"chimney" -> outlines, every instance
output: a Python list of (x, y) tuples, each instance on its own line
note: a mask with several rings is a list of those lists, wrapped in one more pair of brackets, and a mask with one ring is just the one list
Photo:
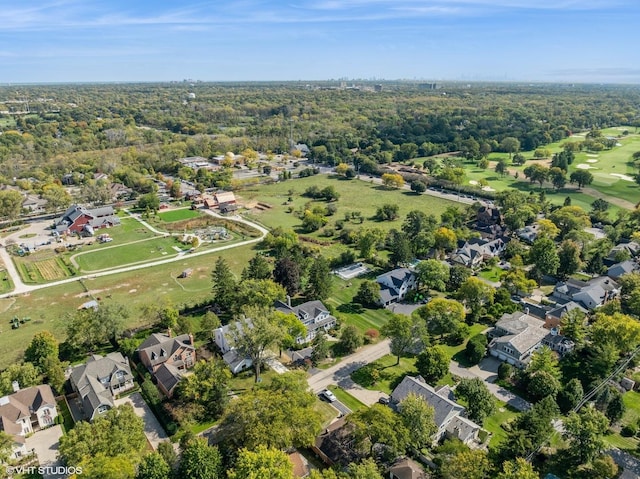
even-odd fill
[(167, 334), (170, 339), (172, 336), (172, 330), (169, 326), (169, 328), (167, 328)]
[(189, 333), (189, 337), (191, 345), (195, 347), (195, 345), (194, 338), (192, 333)]
[(525, 314), (529, 315), (527, 314), (529, 314), (529, 307), (526, 307), (525, 310)]
[(289, 295), (286, 296), (287, 300), (287, 303), (288, 307), (291, 307), (291, 296)]
[(18, 381), (13, 381), (12, 384), (12, 388), (14, 393), (20, 391), (20, 386)]

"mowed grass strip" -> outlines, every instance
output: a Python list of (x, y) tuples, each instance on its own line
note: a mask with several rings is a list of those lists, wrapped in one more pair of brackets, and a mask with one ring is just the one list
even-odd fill
[(367, 408), (368, 406), (340, 387), (335, 385), (329, 385), (328, 389), (333, 392), (337, 399), (343, 404), (347, 407), (353, 412), (356, 412), (363, 409)]
[(105, 269), (112, 268), (138, 262), (169, 258), (177, 255), (178, 251), (173, 248), (176, 247), (181, 251), (187, 248), (176, 239), (172, 237), (164, 237), (162, 238), (154, 238), (146, 241), (114, 246), (108, 249), (99, 250), (78, 254), (75, 258), (80, 270), (87, 272), (97, 271)]
[(203, 215), (198, 210), (192, 210), (189, 208), (182, 208), (180, 209), (165, 211), (158, 214), (158, 216), (162, 221), (167, 222), (172, 222), (195, 218)]

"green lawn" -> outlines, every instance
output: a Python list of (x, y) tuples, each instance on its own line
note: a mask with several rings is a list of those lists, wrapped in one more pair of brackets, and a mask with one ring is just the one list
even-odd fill
[(489, 269), (484, 268), (478, 272), (478, 275), (483, 278), (493, 282), (499, 282), (502, 274), (504, 270), (496, 266)]
[(352, 411), (355, 412), (367, 408), (367, 405), (363, 403), (343, 389), (338, 386), (333, 385), (329, 385), (328, 389), (332, 391), (340, 402), (342, 403)]
[[(310, 177), (297, 179), (267, 185), (251, 186), (236, 193), (240, 202), (245, 204), (264, 203), (272, 207), (263, 211), (253, 210), (249, 215), (269, 227), (299, 228), (302, 221), (292, 213), (308, 204), (327, 206), (325, 201), (314, 201), (302, 195), (307, 188), (313, 185), (323, 188), (330, 185), (335, 187), (341, 198), (334, 203), (338, 211), (329, 218), (329, 223), (325, 229), (330, 230), (334, 227), (337, 220), (344, 220), (345, 213), (360, 211), (365, 219), (363, 224), (348, 222), (344, 227), (357, 228), (361, 226), (382, 228), (386, 230), (393, 228), (400, 228), (403, 219), (408, 212), (414, 209), (420, 209), (438, 216), (449, 206), (460, 205), (458, 203), (426, 195), (416, 195), (407, 190), (390, 190), (366, 180), (347, 180), (325, 175), (318, 175)], [(399, 205), (399, 220), (379, 222), (372, 219), (378, 207), (389, 203)], [(331, 242), (331, 238), (322, 238), (319, 231), (307, 235)], [(292, 202), (288, 202), (289, 190), (293, 190)]]
[[(452, 346), (442, 343), (439, 344), (448, 354), (452, 359), (457, 361), (464, 366), (468, 366), (467, 362), (466, 357), (463, 352), (465, 348), (467, 340), (458, 345)], [(470, 332), (467, 339), (479, 334), (488, 327), (486, 324), (473, 324), (470, 328)]]
[[(620, 423), (621, 426), (632, 424), (638, 424), (640, 419), (640, 393), (633, 391), (623, 394), (623, 399), (626, 406), (626, 411)], [(631, 450), (635, 451), (640, 443), (640, 439), (636, 437), (633, 438), (621, 436), (618, 432), (610, 432), (605, 438), (606, 441), (613, 446), (622, 449)]]
[(172, 222), (195, 218), (203, 215), (198, 210), (192, 210), (189, 208), (182, 208), (178, 209), (161, 212), (157, 215), (161, 220), (165, 222)]
[[(187, 255), (178, 261), (141, 270), (84, 280), (82, 284), (78, 281), (58, 286), (49, 287), (29, 294), (7, 299), (0, 299), (0, 370), (20, 358), (35, 333), (44, 330), (49, 330), (62, 342), (65, 338), (66, 316), (73, 313), (83, 303), (92, 297), (98, 297), (102, 300), (126, 305), (131, 313), (127, 327), (136, 328), (149, 325), (149, 319), (141, 314), (142, 308), (149, 304), (167, 301), (180, 308), (184, 305), (193, 305), (211, 297), (211, 272), (218, 257), (223, 257), (228, 263), (232, 271), (238, 280), (242, 270), (255, 253), (253, 245), (238, 247), (204, 256), (194, 257)], [(14, 316), (23, 317), (28, 316), (33, 319), (16, 330), (12, 330), (9, 323)], [(188, 268), (194, 269), (190, 278), (178, 279), (180, 272)]]
[(387, 355), (359, 369), (351, 374), (351, 378), (358, 384), (368, 389), (380, 391), (390, 394), (406, 374), (417, 374), (415, 367), (415, 358), (410, 358), (402, 357), (399, 365), (396, 365), (397, 358), (391, 355)]
[(0, 269), (0, 294), (8, 292), (12, 290), (13, 288), (13, 284), (6, 270), (2, 269), (1, 271)]
[(507, 434), (505, 429), (502, 426), (510, 421), (518, 415), (518, 411), (503, 402), (496, 400), (496, 412), (485, 419), (483, 426), (486, 430), (492, 434), (490, 441), (490, 445), (494, 447), (501, 443), (505, 439)]
[(140, 242), (118, 245), (113, 245), (114, 242), (105, 244), (114, 246), (108, 248), (79, 254), (73, 257), (81, 271), (90, 272), (136, 263), (174, 257), (180, 252), (190, 248), (181, 243), (174, 237), (159, 237)]
[(62, 425), (64, 434), (66, 434), (73, 428), (75, 424), (67, 404), (66, 400), (62, 399), (63, 400), (57, 402), (57, 409), (59, 414), (63, 419)]
[(324, 427), (328, 426), (336, 417), (338, 413), (337, 413), (336, 409), (326, 402), (318, 398), (314, 405), (314, 409), (320, 413), (321, 418), (321, 422)]
[(380, 329), (388, 320), (391, 313), (387, 310), (383, 308), (364, 308), (360, 311), (354, 310), (348, 306), (357, 292), (359, 285), (366, 279), (362, 277), (345, 281), (336, 276), (332, 276), (332, 280), (333, 284), (331, 296), (327, 299), (326, 303), (335, 307), (337, 316), (347, 324), (355, 325), (363, 334), (369, 329)]

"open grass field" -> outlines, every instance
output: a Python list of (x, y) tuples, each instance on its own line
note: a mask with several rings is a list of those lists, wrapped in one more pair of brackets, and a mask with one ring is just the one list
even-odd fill
[[(640, 393), (633, 391), (623, 394), (623, 399), (626, 406), (626, 411), (620, 423), (621, 426), (633, 424), (637, 425), (640, 419)], [(620, 433), (611, 431), (604, 439), (612, 446), (625, 450), (637, 450), (640, 440), (636, 437), (624, 437), (620, 435)]]
[(502, 426), (510, 421), (518, 415), (518, 411), (510, 407), (510, 406), (503, 402), (496, 400), (496, 412), (485, 419), (483, 426), (486, 430), (492, 434), (490, 441), (490, 446), (495, 447), (506, 439), (506, 431)]
[[(0, 300), (0, 370), (5, 368), (20, 357), (36, 332), (49, 329), (61, 342), (65, 339), (65, 316), (76, 311), (79, 306), (91, 298), (101, 298), (106, 301), (124, 304), (132, 312), (127, 327), (139, 327), (150, 323), (140, 312), (145, 305), (165, 301), (177, 306), (196, 304), (209, 298), (211, 289), (211, 271), (219, 255), (224, 258), (237, 278), (255, 252), (251, 245), (234, 248), (205, 256), (195, 257), (185, 256), (180, 261), (136, 271), (111, 275), (83, 281), (83, 285), (79, 281), (43, 289), (26, 295)], [(28, 316), (33, 319), (16, 330), (11, 330), (10, 321), (14, 316), (23, 317)], [(188, 268), (193, 268), (193, 273), (189, 278), (177, 279), (180, 272)]]
[(13, 288), (13, 284), (9, 276), (6, 271), (3, 267), (0, 267), (0, 294), (10, 292)]
[(333, 286), (331, 296), (326, 302), (336, 308), (338, 317), (347, 324), (354, 325), (363, 333), (370, 329), (380, 329), (388, 320), (391, 314), (388, 310), (381, 308), (376, 309), (364, 308), (358, 311), (349, 308), (348, 304), (352, 302), (354, 296), (357, 292), (359, 285), (363, 282), (366, 277), (355, 278), (348, 281), (343, 280), (334, 275), (332, 277)]
[(172, 222), (195, 218), (203, 215), (198, 210), (192, 210), (189, 208), (182, 208), (178, 209), (161, 212), (156, 216), (160, 219), (165, 222)]
[[(405, 215), (413, 209), (420, 209), (439, 216), (449, 206), (455, 206), (457, 203), (427, 195), (416, 195), (406, 190), (389, 190), (365, 180), (347, 180), (325, 175), (318, 175), (310, 177), (295, 179), (269, 185), (254, 186), (237, 192), (241, 203), (252, 205), (259, 201), (271, 207), (261, 211), (253, 210), (249, 215), (270, 228), (279, 227), (299, 229), (302, 221), (292, 213), (311, 201), (312, 205), (327, 205), (325, 201), (314, 201), (302, 195), (307, 188), (313, 185), (323, 188), (331, 184), (342, 197), (336, 202), (337, 212), (329, 218), (328, 229), (338, 220), (343, 220), (346, 213), (357, 211), (361, 212), (365, 219), (363, 226), (378, 227), (385, 229), (399, 228)], [(389, 203), (399, 205), (399, 220), (379, 222), (372, 219), (378, 207)], [(309, 236), (321, 238), (319, 231), (309, 234)], [(293, 201), (287, 202), (290, 196)], [(294, 192), (289, 196), (289, 190)]]
[(84, 272), (92, 272), (124, 265), (167, 258), (174, 257), (180, 252), (189, 249), (191, 246), (186, 246), (181, 243), (174, 237), (158, 237), (145, 241), (113, 246), (113, 242), (106, 245), (110, 245), (102, 249), (77, 254), (73, 258), (77, 264), (79, 269)]

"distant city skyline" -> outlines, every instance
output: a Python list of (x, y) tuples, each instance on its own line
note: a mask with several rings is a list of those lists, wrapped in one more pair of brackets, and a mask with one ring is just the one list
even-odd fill
[(635, 0), (293, 0), (182, 1), (150, 0), (97, 2), (93, 0), (31, 0), (4, 4), (0, 10), (0, 83), (19, 83), (177, 81), (187, 78), (204, 81), (320, 81), (330, 79), (422, 79), (432, 81), (511, 81), (579, 83), (640, 83), (640, 55), (634, 45), (634, 35), (640, 22), (640, 3)]

